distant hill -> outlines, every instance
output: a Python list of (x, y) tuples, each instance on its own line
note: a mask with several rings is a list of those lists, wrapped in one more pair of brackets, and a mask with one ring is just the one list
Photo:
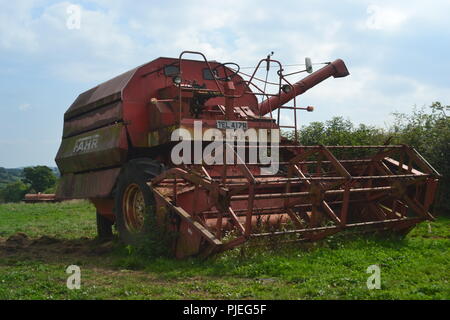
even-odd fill
[[(6, 168), (0, 167), (0, 189), (12, 182), (19, 180), (24, 177), (23, 176), (23, 168)], [(57, 177), (59, 177), (59, 172), (58, 168), (54, 167), (50, 167)]]

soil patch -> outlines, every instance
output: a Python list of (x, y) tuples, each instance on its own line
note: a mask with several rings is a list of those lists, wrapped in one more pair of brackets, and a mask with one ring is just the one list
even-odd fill
[(88, 257), (104, 255), (110, 253), (116, 246), (118, 242), (112, 241), (105, 242), (95, 239), (84, 237), (76, 239), (60, 239), (45, 235), (38, 238), (32, 239), (25, 233), (19, 232), (7, 238), (0, 238), (0, 256), (6, 256), (17, 255), (24, 258), (31, 259), (35, 258), (49, 260), (60, 260), (70, 256), (72, 260), (74, 255)]

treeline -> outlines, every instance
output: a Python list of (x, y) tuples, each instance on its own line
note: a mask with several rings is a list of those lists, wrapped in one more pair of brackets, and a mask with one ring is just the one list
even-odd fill
[[(6, 182), (0, 187), (0, 202), (19, 202), (23, 200), (26, 193), (54, 193), (56, 188), (57, 179), (57, 175), (54, 170), (46, 166), (36, 166), (34, 167), (29, 167), (22, 169), (8, 169), (0, 168), (0, 173)], [(11, 175), (11, 170), (15, 173), (15, 175)], [(9, 182), (5, 179), (11, 179)]]
[[(394, 144), (406, 144), (413, 147), (443, 176), (440, 182), (438, 206), (441, 211), (450, 212), (450, 201), (449, 197), (450, 189), (450, 117), (445, 113), (450, 111), (450, 106), (444, 106), (439, 102), (435, 102), (427, 108), (414, 109), (411, 114), (394, 113), (395, 121), (393, 125), (386, 129), (361, 124), (357, 127), (350, 121), (340, 117), (335, 117), (325, 122), (313, 122), (301, 128), (298, 133), (298, 139), (302, 145), (371, 145)], [(294, 134), (290, 133), (287, 138), (294, 139)], [(353, 156), (363, 156), (363, 154), (353, 154)], [(357, 153), (362, 151), (353, 151)]]
[(0, 168), (0, 189), (4, 187), (8, 184), (15, 181), (20, 180), (23, 176), (22, 177), (23, 170), (19, 168), (9, 169), (1, 167)]

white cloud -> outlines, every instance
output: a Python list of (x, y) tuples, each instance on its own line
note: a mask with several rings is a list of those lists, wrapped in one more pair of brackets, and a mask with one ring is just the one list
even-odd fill
[(370, 67), (358, 67), (351, 70), (350, 76), (343, 78), (326, 80), (300, 97), (302, 105), (312, 104), (316, 106), (315, 113), (318, 118), (308, 116), (309, 121), (321, 121), (329, 119), (334, 116), (342, 116), (358, 123), (366, 123), (381, 126), (392, 124), (391, 113), (398, 111), (408, 113), (414, 105), (430, 105), (432, 101), (447, 101), (450, 96), (450, 88), (432, 86), (412, 78), (391, 74), (384, 74)]
[[(393, 69), (388, 77), (375, 66), (390, 59), (391, 44), (384, 41), (360, 44), (355, 41), (354, 34), (363, 31), (395, 31), (399, 34), (418, 21), (428, 21), (436, 23), (449, 23), (438, 19), (444, 15), (437, 6), (432, 7), (419, 1), (401, 1), (393, 3), (389, 1), (357, 3), (358, 12), (346, 15), (335, 12), (332, 6), (327, 10), (311, 3), (293, 1), (284, 5), (251, 1), (216, 2), (206, 1), (193, 1), (172, 6), (161, 2), (135, 2), (131, 7), (124, 1), (95, 0), (89, 7), (82, 6), (80, 29), (68, 30), (67, 25), (67, 8), (71, 3), (64, 0), (42, 8), (39, 15), (32, 16), (31, 12), (39, 3), (20, 0), (15, 5), (7, 4), (0, 17), (0, 47), (8, 52), (31, 56), (39, 62), (58, 79), (95, 85), (140, 64), (160, 56), (177, 56), (183, 50), (196, 50), (204, 52), (208, 58), (223, 61), (234, 61), (244, 66), (252, 66), (271, 51), (275, 51), (274, 58), (286, 63), (302, 63), (305, 56), (311, 57), (314, 62), (331, 61), (345, 53), (350, 64), (351, 76), (342, 80), (329, 80), (310, 91), (307, 96), (322, 103), (326, 100), (336, 103), (361, 107), (366, 105), (369, 111), (378, 110), (381, 114), (394, 105), (404, 104), (408, 107), (416, 101), (434, 100), (438, 97), (446, 98), (445, 84), (440, 88), (400, 75)], [(357, 57), (360, 52), (369, 52), (366, 61), (354, 62), (350, 59)], [(402, 91), (395, 92), (389, 88), (395, 87)], [(443, 1), (442, 8), (450, 8)]]
[(357, 28), (363, 30), (374, 30), (388, 32), (406, 32), (415, 30), (420, 27), (449, 28), (450, 22), (448, 19), (448, 13), (450, 9), (450, 2), (445, 0), (436, 0), (432, 2), (420, 0), (399, 0), (395, 1), (385, 0), (366, 0), (356, 2), (365, 5), (365, 16), (357, 20)]
[(18, 50), (34, 51), (38, 47), (38, 42), (35, 34), (30, 26), (32, 21), (31, 13), (30, 13), (33, 6), (31, 1), (16, 1), (12, 2), (8, 1), (6, 2), (2, 2), (2, 9), (0, 12), (0, 48)]
[(18, 108), (21, 111), (26, 111), (30, 109), (31, 105), (28, 103), (22, 103), (24, 104), (20, 104)]
[(387, 7), (385, 6), (381, 7), (377, 5), (370, 5), (367, 9), (368, 16), (365, 22), (365, 27), (369, 29), (380, 30), (394, 30), (400, 27), (408, 18), (408, 15), (404, 12), (406, 11), (399, 8)]
[[(40, 15), (32, 18), (30, 12), (33, 8), (32, 2), (20, 8), (14, 8), (13, 17), (19, 12), (26, 23), (13, 25), (12, 29), (23, 37), (15, 42), (5, 42), (9, 50), (38, 57), (51, 72), (64, 80), (90, 83), (95, 80), (99, 82), (159, 56), (177, 56), (183, 50), (203, 51), (209, 59), (228, 61), (235, 61), (244, 65), (253, 65), (270, 51), (275, 50), (275, 58), (292, 63), (302, 61), (306, 55), (316, 60), (329, 60), (339, 48), (339, 41), (334, 38), (341, 28), (341, 21), (319, 11), (310, 12), (299, 20), (298, 11), (302, 6), (296, 3), (283, 7), (272, 5), (259, 6), (252, 2), (233, 1), (227, 2), (194, 1), (190, 3), (169, 7), (160, 3), (138, 2), (131, 7), (122, 1), (107, 2), (102, 0), (97, 0), (97, 9), (82, 7), (80, 29), (68, 30), (67, 25), (68, 14), (67, 9), (72, 3), (64, 1), (44, 7)], [(0, 31), (1, 39), (9, 39)]]

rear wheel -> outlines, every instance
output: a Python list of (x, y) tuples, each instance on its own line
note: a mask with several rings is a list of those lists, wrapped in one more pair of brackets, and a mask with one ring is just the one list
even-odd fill
[(120, 239), (127, 244), (136, 244), (139, 239), (145, 232), (145, 220), (154, 214), (155, 200), (151, 191), (147, 184), (148, 181), (157, 175), (162, 172), (162, 167), (157, 161), (150, 159), (135, 159), (126, 164), (119, 178), (117, 188), (115, 199), (115, 206), (116, 224)]

